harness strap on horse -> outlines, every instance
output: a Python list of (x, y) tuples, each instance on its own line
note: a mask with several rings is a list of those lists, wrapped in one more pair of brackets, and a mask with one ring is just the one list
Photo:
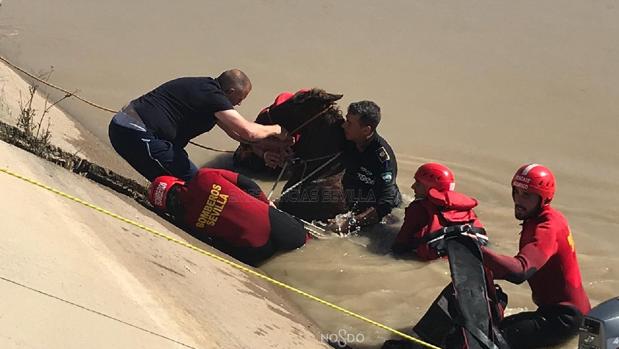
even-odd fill
[(298, 163), (299, 162), (306, 163), (310, 163), (316, 161), (327, 159), (337, 154), (338, 153), (332, 153), (327, 155), (326, 155), (308, 159), (303, 159), (299, 157), (297, 157), (290, 159), (291, 163), (294, 164)]
[(303, 163), (304, 167), (301, 177), (303, 178), (307, 169), (307, 164), (310, 162), (326, 159), (340, 154), (338, 153), (335, 153), (310, 159), (306, 160), (297, 157), (289, 160), (285, 162), (267, 197), (269, 201), (283, 175), (285, 172), (288, 165), (291, 164), (293, 165), (299, 162)]
[(291, 131), (288, 132), (288, 134), (294, 134), (307, 125), (319, 117), (327, 112), (331, 107), (331, 105), (328, 105), (325, 109), (313, 116)]
[(268, 201), (271, 198), (275, 190), (285, 171), (289, 162), (285, 162), (282, 167), (282, 169), (279, 174), (270, 191), (267, 197)]
[(343, 152), (339, 152), (336, 154), (330, 159), (306, 176), (302, 178), (296, 183), (292, 186), (285, 190), (280, 196), (280, 198), (287, 194), (298, 187), (299, 186), (314, 175), (324, 168), (329, 164), (339, 157), (342, 153)]

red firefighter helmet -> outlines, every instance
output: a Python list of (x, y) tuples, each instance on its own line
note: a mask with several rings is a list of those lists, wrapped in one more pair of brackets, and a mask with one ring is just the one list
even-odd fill
[(518, 169), (512, 179), (511, 183), (512, 187), (522, 189), (529, 193), (533, 193), (539, 195), (542, 200), (542, 206), (547, 205), (552, 201), (555, 191), (555, 179), (553, 174), (547, 167), (533, 163), (531, 164), (525, 164)]
[(452, 191), (455, 189), (455, 177), (452, 171), (447, 167), (438, 163), (426, 163), (418, 168), (414, 176), (415, 180), (418, 181), (425, 186), (427, 190), (434, 188), (441, 192)]
[(272, 105), (274, 108), (274, 106), (278, 106), (284, 103), (288, 100), (294, 96), (294, 94), (286, 91), (279, 94)]
[(286, 91), (279, 94), (272, 105), (272, 107), (278, 106), (284, 103), (293, 97), (297, 94), (305, 92), (310, 91), (310, 89), (304, 88), (305, 89), (301, 89), (294, 93), (288, 92)]
[(170, 190), (173, 186), (177, 184), (183, 185), (186, 183), (184, 181), (175, 177), (171, 176), (159, 176), (151, 183), (148, 189), (148, 198), (151, 204), (156, 208), (164, 210), (166, 209), (167, 196)]

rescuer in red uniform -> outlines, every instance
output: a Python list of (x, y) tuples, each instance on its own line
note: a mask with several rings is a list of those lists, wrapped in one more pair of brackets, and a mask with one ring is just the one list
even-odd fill
[[(439, 347), (452, 348), (467, 348), (480, 346), (469, 346), (470, 333), (482, 333), (486, 339), (486, 345), (495, 345), (501, 341), (494, 331), (498, 332), (498, 323), (503, 319), (503, 303), (499, 291), (495, 289), (491, 273), (486, 272), (483, 266), (480, 249), (477, 244), (461, 244), (464, 248), (453, 250), (449, 257), (452, 282), (439, 295), (413, 329), (414, 336)], [(415, 193), (415, 199), (406, 209), (404, 222), (392, 247), (393, 252), (397, 254), (414, 250), (420, 259), (429, 260), (437, 258), (440, 254), (447, 254), (446, 247), (438, 248), (440, 241), (446, 244), (448, 239), (468, 239), (457, 234), (467, 234), (476, 238), (481, 245), (488, 243), (485, 231), (473, 209), (477, 206), (477, 200), (455, 191), (455, 176), (448, 167), (437, 163), (425, 163), (417, 169), (412, 187)], [(406, 340), (386, 340), (381, 349), (415, 349), (424, 347)], [(477, 284), (477, 280), (485, 280), (485, 286)], [(462, 280), (476, 280), (468, 284)]]
[(438, 258), (436, 250), (429, 247), (427, 243), (428, 238), (434, 233), (445, 227), (459, 225), (469, 224), (481, 234), (486, 234), (473, 209), (477, 204), (476, 200), (465, 195), (454, 191), (455, 185), (455, 178), (453, 172), (446, 166), (436, 163), (426, 163), (419, 167), (414, 176), (415, 181), (412, 187), (415, 193), (415, 200), (406, 208), (404, 222), (392, 247), (393, 252), (397, 254), (404, 253), (414, 250), (417, 256), (423, 260), (430, 260)]
[(199, 170), (194, 178), (187, 183), (175, 177), (169, 176), (159, 176), (149, 186), (149, 200), (156, 208), (167, 211), (184, 227), (198, 237), (207, 237), (213, 240), (214, 246), (246, 263), (255, 265), (270, 257), (278, 251), (293, 250), (305, 244), (308, 234), (301, 221), (271, 206), (265, 195), (256, 183), (244, 176), (227, 170), (203, 168)]
[(568, 223), (562, 214), (549, 205), (555, 193), (555, 179), (549, 168), (536, 164), (528, 164), (519, 168), (512, 180), (512, 195), (515, 206), (515, 218), (523, 221), (518, 254), (512, 257), (502, 255), (482, 246), (484, 265), (492, 271), (495, 279), (502, 279), (518, 284), (528, 280), (532, 293), (533, 300), (538, 307), (536, 311), (519, 313), (505, 318), (500, 325), (502, 331), (511, 348), (536, 348), (556, 345), (566, 341), (578, 333), (578, 329), (583, 317), (590, 309), (589, 299), (583, 287), (573, 239)]

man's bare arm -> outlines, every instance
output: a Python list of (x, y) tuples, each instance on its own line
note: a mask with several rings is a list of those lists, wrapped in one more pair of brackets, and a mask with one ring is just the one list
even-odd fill
[(239, 140), (232, 135), (237, 134), (242, 140), (252, 142), (257, 141), (272, 136), (276, 136), (279, 138), (287, 138), (286, 131), (282, 129), (279, 125), (263, 125), (248, 121), (239, 113), (233, 109), (218, 112), (216, 112), (215, 116), (218, 120), (217, 124), (229, 135), (233, 138)]
[(217, 119), (217, 124), (228, 136), (237, 141), (241, 143), (246, 142), (242, 137), (231, 129), (225, 124), (222, 122), (218, 120)]

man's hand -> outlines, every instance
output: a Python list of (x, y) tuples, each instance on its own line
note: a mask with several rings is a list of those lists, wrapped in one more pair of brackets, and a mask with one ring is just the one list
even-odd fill
[(381, 221), (381, 217), (379, 217), (378, 212), (375, 207), (371, 207), (356, 215), (355, 216), (355, 220), (357, 221), (358, 225), (362, 227), (365, 226), (375, 224)]
[(287, 130), (282, 127), (279, 125), (275, 125), (273, 126), (278, 126), (280, 130), (278, 134), (275, 135), (275, 137), (282, 141), (287, 141), (291, 139), (292, 137), (289, 136)]
[(339, 214), (334, 218), (327, 220), (327, 226), (323, 229), (331, 231), (340, 235), (341, 236), (348, 236), (351, 232), (351, 228), (357, 228), (354, 226), (351, 227), (351, 217), (352, 219), (351, 213), (345, 213), (343, 214)]
[(341, 235), (348, 235), (349, 233), (349, 225), (348, 220), (344, 220), (328, 219), (328, 224), (324, 229), (338, 234)]
[(489, 242), (487, 235), (479, 234), (475, 234), (470, 232), (466, 232), (461, 234), (469, 237), (476, 241), (482, 246), (487, 246)]
[(294, 139), (291, 137), (285, 140), (281, 140), (275, 137), (269, 137), (258, 142), (252, 145), (253, 149), (261, 151), (272, 151), (278, 152), (291, 147), (294, 143)]

